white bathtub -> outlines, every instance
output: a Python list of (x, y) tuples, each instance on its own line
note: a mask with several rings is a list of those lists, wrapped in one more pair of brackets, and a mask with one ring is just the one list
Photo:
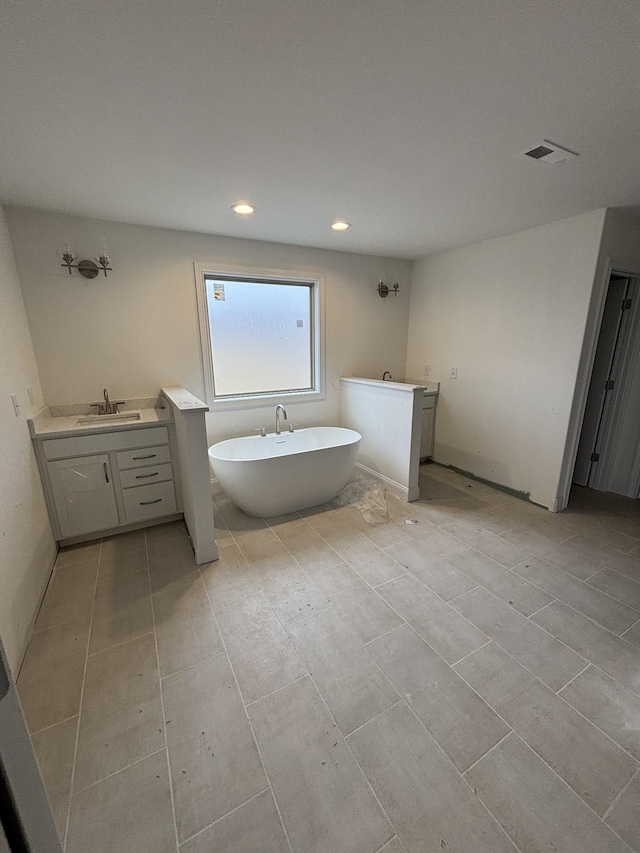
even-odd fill
[(263, 437), (243, 437), (226, 440), (213, 445), (208, 450), (211, 467), (222, 488), (238, 507), (250, 516), (269, 517), (322, 504), (334, 498), (346, 484), (355, 464), (361, 437), (357, 431), (336, 427), (315, 427)]

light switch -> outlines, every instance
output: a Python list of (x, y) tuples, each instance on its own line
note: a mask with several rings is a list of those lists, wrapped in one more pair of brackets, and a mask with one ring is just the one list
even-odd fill
[(15, 416), (18, 417), (20, 416), (20, 404), (17, 395), (13, 394), (12, 396), (11, 394), (11, 400), (13, 405)]
[(429, 377), (431, 369), (429, 364), (425, 364), (424, 367), (424, 375)]

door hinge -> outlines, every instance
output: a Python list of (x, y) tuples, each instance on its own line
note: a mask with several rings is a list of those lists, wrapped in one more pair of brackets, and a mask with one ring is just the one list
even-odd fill
[(630, 298), (625, 298), (622, 303), (622, 310), (630, 309), (632, 305), (632, 299)]
[(593, 462), (598, 462), (599, 460), (599, 453), (595, 452), (591, 454), (590, 461)]
[(605, 390), (613, 390), (615, 386), (615, 380), (610, 379), (606, 381), (605, 386)]

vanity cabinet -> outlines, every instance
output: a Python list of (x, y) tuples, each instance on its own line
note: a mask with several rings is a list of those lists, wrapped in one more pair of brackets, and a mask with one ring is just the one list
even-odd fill
[(61, 534), (66, 537), (102, 530), (119, 525), (119, 518), (108, 453), (98, 455), (51, 461), (46, 464)]
[(168, 426), (161, 426), (72, 436), (45, 440), (35, 444), (51, 518), (57, 538), (61, 541), (117, 529), (176, 514), (181, 511), (176, 480), (177, 455), (172, 447), (174, 440)]
[(432, 394), (423, 396), (420, 441), (420, 461), (432, 457), (434, 450), (435, 429), (436, 395)]

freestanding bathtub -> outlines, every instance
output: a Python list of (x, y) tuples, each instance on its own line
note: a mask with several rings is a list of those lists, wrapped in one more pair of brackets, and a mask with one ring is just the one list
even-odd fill
[(213, 445), (208, 450), (211, 467), (221, 486), (234, 503), (249, 516), (270, 517), (322, 504), (334, 498), (346, 484), (355, 464), (361, 437), (360, 433), (350, 429), (335, 427), (314, 427), (263, 437), (242, 437), (226, 440)]

